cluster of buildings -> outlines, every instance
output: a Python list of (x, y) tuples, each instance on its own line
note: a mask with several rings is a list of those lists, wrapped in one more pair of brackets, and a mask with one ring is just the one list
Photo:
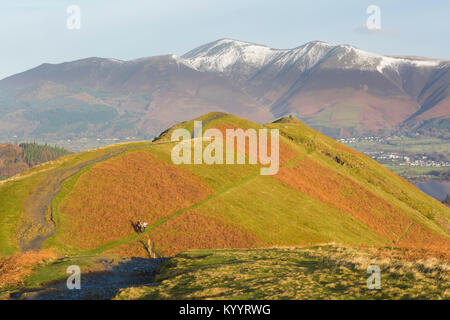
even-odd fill
[[(350, 146), (360, 150), (370, 157), (378, 162), (388, 164), (388, 163), (402, 166), (421, 167), (450, 167), (450, 161), (433, 159), (425, 154), (416, 154), (405, 151), (406, 152), (383, 151), (383, 145), (378, 147), (374, 144), (382, 144), (394, 138), (389, 136), (384, 137), (374, 136), (366, 136), (364, 137), (350, 137), (338, 139), (339, 142), (350, 145)], [(355, 144), (367, 142), (368, 144), (355, 145)], [(371, 147), (370, 143), (375, 145)]]
[(364, 136), (362, 137), (351, 137), (338, 139), (337, 141), (344, 144), (355, 143), (366, 142), (377, 143), (381, 143), (391, 139), (391, 137), (387, 137), (369, 136)]
[(400, 165), (407, 166), (412, 166), (433, 167), (450, 167), (450, 162), (448, 161), (437, 161), (429, 159), (426, 158), (428, 157), (422, 157), (422, 159), (410, 159), (410, 157), (405, 156), (403, 157), (405, 161), (402, 163), (400, 163)]
[(403, 155), (394, 152), (386, 153), (383, 151), (375, 151), (371, 152), (364, 152), (373, 159), (381, 163), (384, 162), (391, 162), (401, 166), (407, 166), (430, 167), (450, 167), (450, 161), (439, 161), (427, 158), (429, 156), (419, 155), (412, 156), (410, 155)]

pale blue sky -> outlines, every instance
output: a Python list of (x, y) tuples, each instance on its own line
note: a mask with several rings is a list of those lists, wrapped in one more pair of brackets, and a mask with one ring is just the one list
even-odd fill
[[(72, 0), (1, 0), (0, 5), (0, 59), (1, 63), (0, 78), (29, 69), (45, 62), (55, 63), (95, 56), (127, 60), (141, 57), (172, 53), (180, 55), (202, 44), (222, 38), (231, 38), (264, 44), (279, 48), (292, 48), (312, 40), (320, 40), (336, 44), (351, 44), (368, 51), (396, 55), (414, 55), (450, 59), (450, 0), (426, 0), (316, 0), (312, 1), (292, 0)], [(374, 33), (365, 32), (362, 27), (367, 21), (366, 7), (372, 4), (381, 7), (381, 19), (382, 31)], [(67, 14), (66, 10), (71, 3), (81, 7), (81, 30), (71, 30), (66, 27)]]

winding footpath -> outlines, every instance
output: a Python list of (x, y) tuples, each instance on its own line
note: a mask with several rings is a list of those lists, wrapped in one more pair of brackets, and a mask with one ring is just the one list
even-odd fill
[(85, 168), (89, 166), (117, 156), (131, 150), (141, 147), (142, 146), (124, 146), (123, 148), (119, 148), (97, 158), (92, 159), (67, 168), (57, 169), (44, 177), (43, 180), (30, 195), (25, 205), (22, 217), (22, 222), (17, 234), (21, 251), (23, 252), (31, 250), (39, 250), (45, 240), (54, 234), (56, 226), (52, 218), (52, 202), (56, 195), (60, 192), (62, 183)]

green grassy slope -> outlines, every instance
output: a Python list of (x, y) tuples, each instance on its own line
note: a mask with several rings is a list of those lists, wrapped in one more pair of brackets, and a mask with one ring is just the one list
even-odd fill
[[(330, 242), (364, 245), (391, 246), (429, 250), (445, 256), (449, 247), (450, 209), (423, 193), (407, 182), (369, 158), (344, 146), (297, 121), (283, 119), (264, 127), (280, 129), (282, 146), (280, 151), (282, 162), (279, 174), (274, 176), (261, 176), (257, 165), (172, 165), (169, 155), (175, 143), (170, 142), (170, 135), (174, 128), (183, 127), (192, 130), (194, 121), (182, 123), (165, 132), (153, 143), (122, 144), (64, 157), (55, 162), (31, 169), (13, 180), (0, 184), (0, 255), (7, 255), (17, 252), (28, 239), (40, 234), (46, 239), (42, 246), (67, 254), (91, 254), (110, 253), (133, 256), (146, 256), (145, 245), (150, 238), (154, 250), (161, 256), (171, 255), (189, 249), (203, 249), (311, 245)], [(263, 126), (234, 116), (220, 113), (213, 113), (201, 117), (205, 128), (262, 128)], [(34, 223), (34, 209), (37, 191), (50, 181), (57, 185), (49, 189), (50, 201), (45, 213), (50, 221)], [(146, 234), (137, 235), (129, 223), (139, 218), (151, 222)], [(311, 168), (312, 179), (306, 181), (304, 168)], [(169, 192), (174, 192), (170, 201), (164, 198)], [(204, 184), (203, 188), (193, 191), (199, 183)], [(81, 228), (73, 228), (74, 224), (80, 224)], [(368, 201), (359, 203), (360, 198)]]
[[(48, 162), (30, 169), (6, 181), (0, 181), (0, 256), (10, 255), (20, 250), (18, 232), (21, 226), (26, 223), (28, 217), (25, 213), (31, 204), (30, 200), (37, 190), (47, 185), (50, 178), (58, 172), (73, 168), (74, 173), (79, 171), (78, 166), (82, 167), (90, 162), (94, 162), (110, 155), (116, 155), (140, 144), (132, 144), (111, 146), (106, 148), (93, 150), (79, 154), (71, 154), (54, 161)], [(34, 229), (28, 230), (27, 236), (31, 237), (39, 233), (41, 226), (37, 225)]]

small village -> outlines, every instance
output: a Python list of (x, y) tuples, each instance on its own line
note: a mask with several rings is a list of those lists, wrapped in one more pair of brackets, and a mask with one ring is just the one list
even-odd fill
[(450, 167), (450, 161), (439, 161), (431, 159), (425, 155), (412, 155), (410, 154), (406, 155), (396, 152), (372, 151), (365, 152), (365, 154), (378, 162), (383, 163), (390, 163), (395, 164), (400, 166), (423, 167)]
[(437, 159), (431, 155), (420, 153), (414, 153), (406, 151), (389, 151), (374, 147), (369, 150), (365, 147), (364, 149), (358, 147), (354, 144), (363, 143), (383, 144), (395, 138), (389, 136), (385, 137), (377, 136), (367, 136), (365, 137), (350, 137), (338, 139), (339, 142), (345, 144), (362, 152), (373, 159), (381, 163), (388, 164), (393, 164), (401, 166), (422, 167), (434, 167), (438, 168), (443, 167), (450, 167), (450, 161), (446, 160)]

